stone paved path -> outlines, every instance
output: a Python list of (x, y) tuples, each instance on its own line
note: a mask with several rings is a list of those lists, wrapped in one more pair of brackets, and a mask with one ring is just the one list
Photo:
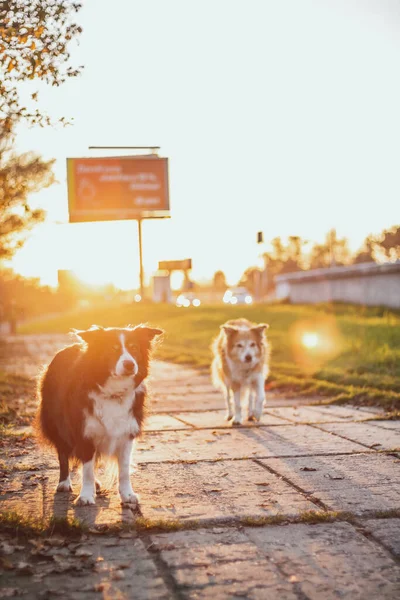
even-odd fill
[[(208, 375), (176, 365), (154, 362), (151, 377), (152, 400), (145, 433), (133, 457), (133, 486), (141, 498), (140, 512), (121, 507), (114, 485), (98, 496), (96, 507), (74, 507), (80, 476), (78, 470), (73, 473), (74, 494), (54, 494), (58, 478), (56, 457), (38, 448), (24, 427), (0, 449), (2, 498), (1, 509), (34, 518), (75, 517), (85, 522), (90, 530), (76, 542), (53, 535), (39, 541), (2, 533), (0, 539), (3, 573), (0, 583), (0, 595), (30, 598), (61, 596), (68, 598), (257, 598), (264, 599), (397, 598), (400, 594), (400, 421), (385, 420), (381, 410), (312, 404), (303, 399), (268, 397), (261, 423), (232, 428), (224, 419), (223, 397), (211, 387)], [(49, 360), (56, 349), (67, 343), (63, 336), (11, 337), (8, 352), (0, 361), (1, 368), (35, 377), (40, 364)], [(30, 401), (21, 404), (29, 419), (35, 409)], [(107, 471), (100, 478), (107, 484), (113, 474)], [(128, 526), (118, 532), (115, 527), (122, 523)]]

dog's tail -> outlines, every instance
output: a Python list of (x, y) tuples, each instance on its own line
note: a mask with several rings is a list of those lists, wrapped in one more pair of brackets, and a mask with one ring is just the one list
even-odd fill
[(211, 364), (211, 379), (213, 384), (215, 388), (223, 392), (225, 391), (225, 386), (224, 382), (221, 377), (221, 370), (219, 361), (218, 357), (215, 357)]
[(211, 345), (211, 349), (213, 356), (210, 369), (211, 371), (211, 379), (213, 384), (215, 388), (223, 392), (225, 391), (225, 386), (222, 373), (221, 354), (222, 351), (220, 335), (218, 335), (213, 341)]
[(37, 408), (32, 425), (35, 438), (40, 445), (52, 446), (54, 445), (47, 430), (43, 407), (43, 387), (47, 369), (46, 365), (42, 367), (36, 378), (36, 390)]

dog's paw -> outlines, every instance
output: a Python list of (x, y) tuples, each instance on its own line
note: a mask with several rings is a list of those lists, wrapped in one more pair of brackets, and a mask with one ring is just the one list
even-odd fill
[(137, 507), (139, 503), (139, 496), (137, 495), (132, 491), (124, 493), (120, 493), (121, 503), (123, 506)]
[(226, 412), (225, 419), (226, 421), (230, 421), (233, 417), (234, 415), (232, 413), (228, 412), (227, 414)]
[(72, 487), (69, 478), (65, 480), (60, 482), (59, 483), (56, 491), (59, 492), (65, 493), (66, 492), (72, 492)]
[(80, 494), (76, 500), (74, 504), (78, 506), (95, 505), (95, 499), (94, 495), (86, 494)]
[(262, 413), (262, 408), (259, 410), (256, 409), (254, 413), (253, 420), (257, 421), (258, 423), (261, 419)]
[(257, 420), (254, 414), (249, 414), (248, 417), (248, 421), (249, 421), (253, 422)]
[(96, 491), (98, 494), (101, 490), (101, 482), (97, 479), (95, 481), (95, 485)]
[(235, 426), (241, 426), (242, 424), (242, 417), (237, 415), (233, 418), (232, 423), (232, 425)]

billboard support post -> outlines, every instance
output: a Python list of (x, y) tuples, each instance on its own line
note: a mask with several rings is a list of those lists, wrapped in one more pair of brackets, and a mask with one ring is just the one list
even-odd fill
[(142, 219), (137, 219), (138, 227), (138, 233), (139, 255), (139, 262), (140, 294), (143, 300), (144, 298), (144, 279), (143, 258), (142, 235)]

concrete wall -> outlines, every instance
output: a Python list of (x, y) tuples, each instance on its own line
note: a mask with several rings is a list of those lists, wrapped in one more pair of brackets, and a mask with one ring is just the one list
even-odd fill
[(334, 267), (330, 269), (320, 269), (282, 275), (275, 278), (276, 288), (276, 297), (282, 297), (283, 291), (292, 303), (313, 303), (331, 301), (339, 301), (374, 306), (384, 306), (400, 309), (400, 260), (395, 263), (389, 263), (378, 265), (374, 263), (365, 263), (348, 267)]

